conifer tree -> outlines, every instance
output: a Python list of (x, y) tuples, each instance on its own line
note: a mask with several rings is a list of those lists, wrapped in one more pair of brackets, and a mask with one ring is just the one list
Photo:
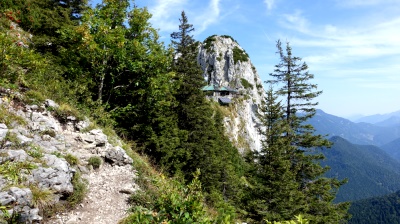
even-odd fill
[(262, 146), (260, 151), (251, 151), (247, 157), (248, 162), (254, 165), (250, 168), (248, 178), (252, 188), (248, 195), (247, 201), (245, 202), (251, 218), (256, 221), (260, 222), (264, 219), (271, 220), (288, 220), (301, 212), (304, 202), (303, 195), (298, 193), (299, 183), (297, 183), (295, 174), (291, 171), (291, 160), (288, 152), (296, 149), (288, 143), (288, 139), (283, 135), (289, 128), (285, 119), (281, 102), (277, 101), (277, 97), (274, 93), (271, 86), (266, 93), (265, 104), (261, 109), (260, 119), (263, 128), (259, 130), (264, 137), (262, 141)]
[[(278, 131), (273, 137), (270, 134), (268, 126), (270, 122), (266, 122), (267, 126), (267, 130), (264, 134), (267, 138), (265, 147), (269, 148), (273, 147), (279, 142), (283, 144), (279, 147), (284, 149), (284, 161), (292, 174), (297, 185), (297, 189), (294, 193), (299, 195), (299, 200), (295, 200), (297, 208), (292, 210), (297, 212), (306, 214), (309, 219), (316, 223), (335, 223), (346, 219), (348, 204), (344, 203), (335, 205), (333, 202), (336, 190), (344, 183), (334, 178), (324, 178), (323, 175), (329, 168), (320, 166), (319, 161), (325, 157), (316, 150), (330, 146), (330, 142), (320, 135), (315, 135), (313, 127), (305, 122), (315, 114), (315, 106), (319, 103), (313, 102), (314, 98), (321, 94), (321, 91), (316, 91), (318, 85), (308, 83), (314, 76), (308, 72), (308, 67), (306, 63), (301, 62), (301, 58), (292, 55), (292, 50), (288, 42), (286, 46), (286, 52), (283, 51), (280, 40), (277, 44), (280, 59), (280, 63), (276, 65), (274, 72), (270, 75), (276, 79), (268, 82), (273, 83), (279, 83), (279, 88), (276, 93), (281, 96), (286, 100), (283, 106), (283, 111), (282, 118), (285, 122), (285, 129), (274, 127)], [(268, 111), (272, 111), (277, 107), (272, 104), (264, 115), (264, 119), (270, 119), (271, 113), (268, 116)], [(263, 159), (258, 162), (262, 163)], [(275, 142), (276, 139), (280, 140)]]
[(237, 183), (240, 176), (242, 161), (238, 151), (224, 135), (225, 132), (222, 123), (222, 117), (216, 110), (215, 112), (200, 89), (206, 84), (200, 67), (197, 62), (198, 48), (198, 42), (194, 40), (191, 34), (194, 30), (193, 25), (189, 24), (184, 11), (182, 11), (180, 20), (179, 31), (171, 34), (173, 44), (175, 51), (175, 57), (172, 69), (176, 72), (177, 76), (181, 83), (176, 95), (178, 103), (176, 110), (178, 116), (180, 129), (187, 131), (188, 135), (186, 140), (182, 142), (182, 150), (189, 152), (182, 170), (189, 180), (192, 172), (199, 168), (202, 174), (200, 180), (208, 195), (214, 194), (214, 199), (220, 197), (226, 201), (232, 200), (240, 195)]

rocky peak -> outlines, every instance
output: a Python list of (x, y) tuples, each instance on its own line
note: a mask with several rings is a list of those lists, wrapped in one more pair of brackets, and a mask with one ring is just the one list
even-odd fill
[(258, 131), (260, 124), (257, 114), (265, 96), (265, 92), (260, 78), (255, 67), (251, 62), (249, 56), (245, 51), (232, 37), (224, 35), (222, 36), (213, 35), (206, 39), (199, 48), (198, 61), (204, 73), (202, 74), (209, 85), (226, 86), (237, 90), (238, 94), (232, 99), (233, 103), (228, 108), (224, 108), (230, 112), (226, 114), (225, 121), (225, 125), (227, 129), (228, 135), (241, 152), (247, 149), (254, 150), (259, 150), (261, 146), (261, 137)]

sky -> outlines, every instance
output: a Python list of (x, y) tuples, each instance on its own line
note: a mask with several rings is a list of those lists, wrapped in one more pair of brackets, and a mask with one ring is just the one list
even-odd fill
[(320, 103), (317, 107), (330, 114), (345, 117), (361, 115), (383, 114), (400, 110), (400, 0), (255, 0), (137, 0), (133, 2), (139, 7), (147, 7), (153, 16), (150, 21), (153, 27), (159, 29), (161, 40), (166, 44), (170, 44), (170, 34), (178, 30), (180, 14), (183, 9), (188, 17), (189, 23), (195, 27), (194, 38), (203, 42), (209, 35), (231, 35), (249, 55), (251, 60), (262, 80), (269, 80), (275, 64), (280, 63), (276, 48), (276, 41), (289, 42), (292, 48), (293, 55), (300, 57), (308, 64), (310, 73), (314, 74), (315, 78), (310, 82), (318, 84), (318, 89), (324, 92), (315, 100)]

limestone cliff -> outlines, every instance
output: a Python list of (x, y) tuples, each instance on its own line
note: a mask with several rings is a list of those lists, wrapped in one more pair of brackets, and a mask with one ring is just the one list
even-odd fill
[(232, 102), (229, 106), (221, 107), (224, 112), (225, 118), (225, 125), (228, 135), (232, 141), (239, 149), (242, 152), (246, 150), (258, 150), (261, 146), (261, 136), (258, 132), (260, 124), (257, 114), (265, 96), (265, 92), (260, 78), (248, 55), (240, 45), (230, 36), (218, 36), (214, 35), (207, 38), (201, 45), (199, 49), (198, 62), (204, 72), (203, 74), (209, 85), (222, 86), (229, 87), (238, 91), (232, 98)]

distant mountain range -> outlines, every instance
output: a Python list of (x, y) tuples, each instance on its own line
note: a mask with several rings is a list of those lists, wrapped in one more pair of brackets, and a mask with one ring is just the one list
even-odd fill
[(385, 114), (379, 114), (362, 117), (354, 120), (354, 122), (358, 123), (363, 122), (373, 124), (380, 126), (388, 127), (389, 126), (395, 126), (400, 125), (400, 111), (398, 111), (394, 112)]
[(336, 177), (340, 180), (348, 178), (348, 183), (344, 185), (340, 188), (336, 198), (336, 202), (357, 200), (370, 197), (388, 194), (400, 190), (400, 162), (394, 159), (381, 149), (375, 146), (369, 145), (359, 145), (353, 144), (341, 137), (336, 136), (329, 139), (334, 145), (329, 149), (323, 150), (326, 160), (322, 161), (320, 165), (326, 165), (332, 168), (326, 174), (327, 177)]
[[(389, 125), (390, 119), (396, 119), (390, 117), (386, 120), (380, 121), (376, 124), (366, 123), (365, 122), (357, 123), (351, 121), (347, 119), (332, 115), (328, 114), (321, 110), (317, 110), (317, 112), (315, 116), (309, 120), (309, 123), (313, 125), (316, 130), (317, 134), (327, 135), (328, 137), (339, 136), (355, 144), (368, 145), (372, 145), (381, 146), (389, 143), (399, 138), (400, 138), (400, 124), (396, 125), (395, 123)], [(396, 114), (396, 112), (391, 114)], [(399, 114), (400, 117), (400, 111)]]

